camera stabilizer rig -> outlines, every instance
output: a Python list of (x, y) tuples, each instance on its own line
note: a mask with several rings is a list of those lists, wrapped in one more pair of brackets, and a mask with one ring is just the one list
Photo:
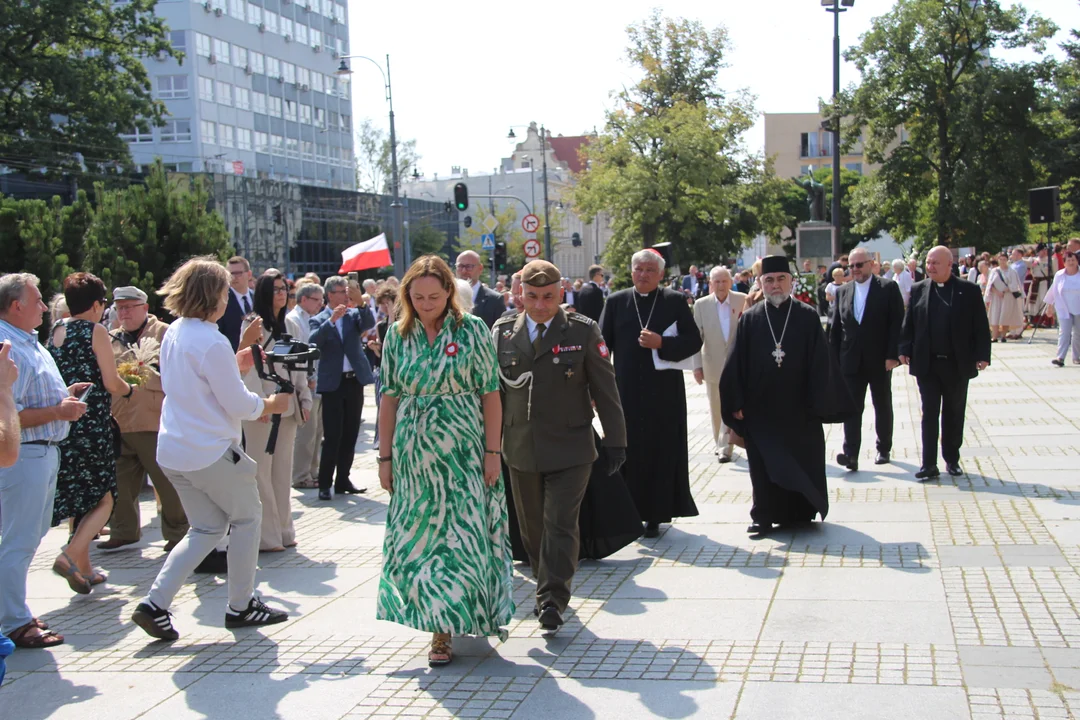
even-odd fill
[[(282, 334), (268, 351), (264, 351), (258, 344), (252, 345), (252, 352), (255, 368), (260, 378), (277, 384), (277, 392), (295, 394), (296, 388), (287, 376), (296, 371), (303, 371), (309, 374), (314, 371), (314, 363), (321, 355), (316, 347), (292, 339), (289, 334)], [(269, 454), (274, 455), (281, 418), (281, 414), (274, 414), (271, 420), (271, 429), (265, 450)], [(284, 366), (286, 370), (286, 377), (277, 374), (273, 367), (275, 363)]]

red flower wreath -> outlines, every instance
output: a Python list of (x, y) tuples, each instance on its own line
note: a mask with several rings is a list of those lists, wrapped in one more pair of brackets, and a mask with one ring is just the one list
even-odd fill
[(455, 342), (451, 342), (446, 345), (445, 351), (447, 355), (452, 357), (456, 355), (459, 349), (459, 347)]

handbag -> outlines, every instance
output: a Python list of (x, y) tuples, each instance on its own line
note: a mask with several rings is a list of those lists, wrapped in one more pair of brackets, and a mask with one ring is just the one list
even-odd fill
[(1014, 298), (1020, 298), (1022, 294), (1020, 291), (1012, 291), (1012, 294)]

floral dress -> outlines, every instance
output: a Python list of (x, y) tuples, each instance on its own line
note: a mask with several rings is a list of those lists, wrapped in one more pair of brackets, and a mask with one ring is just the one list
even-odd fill
[(85, 320), (70, 319), (65, 321), (66, 333), (64, 341), (60, 347), (54, 346), (50, 336), (49, 349), (67, 385), (79, 382), (92, 382), (94, 386), (86, 400), (87, 412), (77, 421), (72, 423), (67, 437), (59, 446), (61, 456), (55, 498), (52, 525), (56, 526), (68, 518), (79, 517), (93, 510), (107, 492), (116, 497), (115, 444), (111, 415), (111, 396), (104, 388), (101, 372), (92, 345), (92, 336), (95, 324)]
[(457, 328), (449, 317), (431, 345), (419, 321), (410, 336), (402, 339), (396, 322), (387, 333), (381, 363), (384, 394), (399, 399), (393, 443), (393, 488), (386, 525), (384, 561), (378, 595), (377, 619), (393, 621), (422, 631), (507, 637), (502, 627), (510, 621), (514, 611), (507, 509), (502, 482), (489, 487), (484, 483), (484, 435), (481, 395), (499, 390), (495, 349), (485, 322), (469, 314)]

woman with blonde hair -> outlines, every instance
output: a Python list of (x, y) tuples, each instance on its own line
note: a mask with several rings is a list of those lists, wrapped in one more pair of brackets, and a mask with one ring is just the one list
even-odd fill
[(288, 614), (265, 605), (254, 593), (262, 511), (257, 484), (255, 462), (241, 449), (241, 422), (287, 411), (292, 396), (279, 393), (264, 399), (246, 388), (241, 377), (255, 364), (250, 346), (236, 353), (215, 323), (225, 314), (230, 290), (230, 274), (216, 258), (204, 257), (188, 260), (171, 276), (159, 292), (168, 311), (179, 319), (166, 331), (161, 344), (160, 365), (165, 401), (162, 407), (156, 461), (179, 495), (191, 528), (170, 553), (144, 601), (139, 603), (131, 619), (153, 637), (170, 641), (179, 638), (168, 609), (189, 575), (230, 531), (228, 551), (228, 603), (223, 624), (228, 628), (284, 623)]
[(401, 283), (398, 299), (399, 319), (388, 329), (381, 355), (382, 395), (379, 419), (381, 440), (379, 460), (380, 485), (391, 494), (383, 551), (384, 562), (378, 595), (378, 618), (434, 633), (428, 659), (431, 666), (447, 665), (452, 659), (451, 635), (458, 634), (507, 636), (502, 626), (510, 622), (514, 611), (507, 509), (501, 476), (501, 435), (502, 413), (494, 342), (484, 321), (460, 309), (456, 282), (448, 264), (438, 256), (426, 255), (414, 262)]
[(751, 286), (744, 304), (744, 312), (759, 301), (764, 297), (763, 292), (758, 283), (758, 279), (761, 274), (762, 261), (759, 259), (752, 264), (750, 271), (752, 276), (751, 282)]

